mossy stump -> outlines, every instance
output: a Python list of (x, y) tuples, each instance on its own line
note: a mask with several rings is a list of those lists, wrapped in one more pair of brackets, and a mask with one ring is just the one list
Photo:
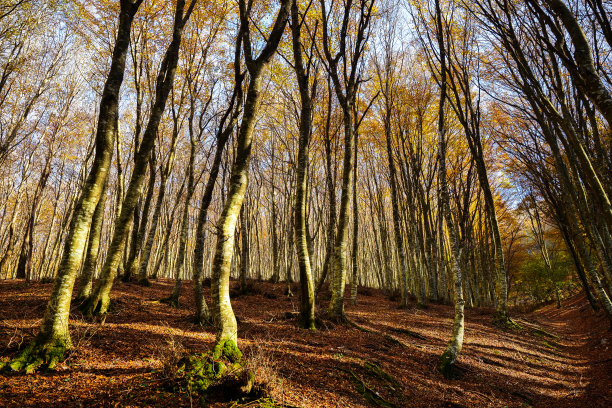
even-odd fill
[(238, 399), (251, 393), (255, 381), (255, 377), (252, 371), (248, 370), (245, 366), (242, 353), (233, 340), (227, 340), (216, 345), (211, 352), (186, 357), (179, 362), (178, 373), (184, 375), (190, 392), (198, 394), (204, 399), (211, 397), (222, 397), (226, 399), (229, 395), (233, 399)]

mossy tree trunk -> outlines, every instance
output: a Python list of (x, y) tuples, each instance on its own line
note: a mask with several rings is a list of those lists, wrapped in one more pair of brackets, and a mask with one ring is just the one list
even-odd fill
[(176, 4), (172, 40), (163, 58), (157, 77), (154, 102), (146, 128), (139, 148), (134, 160), (134, 168), (122, 207), (121, 212), (115, 223), (115, 228), (107, 256), (103, 266), (100, 279), (94, 289), (90, 298), (83, 307), (85, 313), (89, 315), (106, 313), (110, 302), (110, 292), (122, 255), (135, 207), (141, 195), (146, 175), (146, 170), (157, 132), (166, 104), (170, 92), (173, 86), (176, 69), (178, 63), (180, 46), (184, 27), (190, 16), (197, 0), (193, 0), (185, 13), (185, 0), (179, 0)]
[(317, 81), (315, 77), (311, 88), (310, 83), (312, 54), (309, 58), (306, 68), (302, 53), (303, 45), (301, 39), (301, 28), (306, 16), (300, 18), (297, 0), (293, 0), (291, 8), (293, 54), (295, 63), (294, 68), (299, 88), (301, 105), (299, 123), (299, 142), (297, 164), (297, 173), (294, 214), (293, 218), (295, 231), (295, 240), (300, 278), (300, 312), (299, 323), (301, 327), (311, 330), (315, 330), (315, 304), (314, 281), (308, 244), (307, 215), (307, 202), (309, 147), (312, 128), (312, 97), (315, 93)]
[(77, 299), (86, 300), (91, 294), (93, 284), (93, 280), (97, 265), (104, 215), (106, 200), (106, 192), (108, 184), (108, 179), (102, 191), (101, 196), (96, 207), (93, 217), (89, 235), (86, 257), (80, 279), (80, 287)]
[[(195, 319), (198, 324), (205, 324), (211, 320), (211, 315), (204, 297), (202, 284), (204, 263), (205, 228), (208, 217), (208, 210), (211, 203), (215, 186), (218, 176), (224, 150), (228, 140), (233, 130), (239, 110), (233, 106), (240, 105), (236, 103), (241, 87), (242, 77), (238, 72), (237, 80), (229, 107), (224, 114), (218, 128), (215, 153), (199, 211), (196, 232), (196, 240), (193, 259), (194, 289), (194, 293), (196, 308), (196, 314)], [(229, 124), (225, 125), (229, 117)]]
[(123, 81), (127, 51), (129, 47), (130, 34), (133, 18), (143, 0), (121, 0), (117, 36), (113, 51), (111, 65), (101, 98), (95, 144), (96, 148), (93, 164), (74, 209), (65, 243), (64, 251), (59, 266), (52, 293), (46, 309), (38, 336), (8, 366), (14, 370), (24, 369), (29, 373), (44, 364), (51, 369), (62, 359), (66, 350), (72, 347), (68, 326), (72, 291), (81, 262), (93, 216), (106, 182), (111, 162), (118, 112), (119, 92)]
[(437, 209), (442, 212), (449, 233), (451, 248), (451, 260), (454, 283), (454, 300), (455, 310), (451, 340), (443, 354), (441, 355), (438, 367), (445, 377), (452, 377), (454, 365), (462, 349), (464, 334), (464, 314), (463, 277), (460, 263), (462, 254), (460, 247), (458, 233), (451, 213), (446, 168), (446, 132), (444, 104), (447, 98), (447, 79), (448, 71), (446, 63), (446, 46), (444, 36), (445, 31), (440, 4), (440, 0), (435, 0), (436, 33), (440, 63), (440, 76), (439, 80), (440, 90), (440, 98), (438, 114), (438, 165), (441, 208)]
[(282, 0), (271, 32), (263, 49), (258, 58), (253, 58), (249, 30), (250, 6), (248, 9), (245, 0), (240, 0), (239, 4), (241, 24), (237, 41), (237, 48), (243, 47), (249, 77), (249, 81), (241, 125), (236, 142), (236, 149), (230, 177), (228, 191), (218, 223), (217, 230), (217, 239), (212, 267), (212, 281), (211, 285), (213, 317), (217, 333), (217, 343), (222, 344), (229, 340), (237, 344), (237, 322), (231, 306), (229, 294), (229, 283), (232, 255), (234, 247), (236, 224), (247, 186), (249, 161), (251, 154), (253, 132), (261, 94), (261, 87), (263, 74), (278, 46), (287, 22), (291, 0)]
[[(374, 1), (361, 0), (357, 7), (353, 7), (351, 0), (343, 5), (342, 16), (342, 24), (338, 34), (339, 47), (336, 53), (332, 55), (330, 40), (329, 16), (339, 11), (331, 9), (328, 14), (326, 2), (321, 0), (322, 18), (323, 25), (322, 29), (323, 49), (327, 63), (328, 73), (332, 80), (343, 114), (343, 122), (345, 143), (340, 205), (338, 215), (338, 223), (335, 236), (333, 269), (332, 296), (328, 310), (331, 318), (339, 320), (345, 320), (344, 301), (347, 267), (348, 228), (349, 220), (349, 204), (354, 183), (353, 169), (355, 136), (354, 119), (356, 96), (359, 85), (359, 75), (360, 63), (368, 36)], [(348, 29), (349, 22), (354, 19), (358, 20), (358, 29), (351, 41), (347, 41), (347, 36), (351, 35)], [(353, 15), (356, 8), (358, 12), (358, 16)], [(348, 51), (347, 44), (353, 48)]]

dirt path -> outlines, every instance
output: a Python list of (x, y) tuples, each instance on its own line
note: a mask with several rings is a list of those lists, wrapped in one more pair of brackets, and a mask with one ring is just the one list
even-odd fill
[[(594, 315), (583, 298), (568, 301), (560, 311), (551, 306), (527, 315), (515, 314), (517, 321), (526, 328), (521, 331), (502, 330), (493, 324), (490, 309), (467, 310), (465, 342), (460, 362), (464, 375), (459, 380), (445, 380), (436, 370), (437, 359), (444, 349), (451, 330), (452, 307), (432, 304), (425, 309), (416, 308), (402, 309), (377, 291), (363, 290), (357, 306), (347, 306), (347, 312), (353, 321), (371, 330), (365, 333), (351, 326), (327, 324), (315, 333), (296, 328), (295, 313), (299, 299), (284, 297), (284, 284), (254, 283), (252, 295), (233, 297), (232, 303), (239, 320), (240, 346), (250, 358), (258, 376), (268, 382), (270, 391), (276, 400), (296, 407), (372, 407), (357, 390), (360, 382), (395, 407), (612, 407), (612, 363), (609, 359), (612, 336), (604, 317)], [(172, 281), (159, 281), (149, 288), (131, 284), (117, 284), (113, 290), (113, 306), (103, 326), (86, 321), (75, 311), (71, 317), (71, 331), (77, 348), (55, 373), (0, 375), (0, 407), (187, 406), (198, 405), (187, 392), (163, 386), (163, 365), (176, 355), (207, 351), (215, 338), (213, 331), (194, 326), (189, 318), (194, 307), (189, 283), (184, 285), (180, 308), (174, 309), (157, 301), (172, 290)], [(0, 281), (0, 360), (5, 361), (17, 353), (19, 345), (27, 344), (36, 331), (51, 285)], [(373, 374), (372, 364), (391, 376), (392, 380)]]

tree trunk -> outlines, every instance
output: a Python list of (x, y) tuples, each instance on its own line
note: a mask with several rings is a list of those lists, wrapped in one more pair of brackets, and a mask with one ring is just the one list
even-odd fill
[(464, 333), (464, 312), (463, 279), (460, 261), (462, 255), (455, 225), (451, 214), (446, 169), (446, 130), (444, 114), (444, 107), (447, 96), (447, 75), (446, 56), (440, 4), (440, 0), (435, 0), (436, 12), (436, 34), (439, 48), (441, 69), (440, 88), (440, 98), (438, 116), (439, 173), (441, 211), (444, 217), (451, 241), (451, 258), (454, 283), (454, 296), (455, 312), (451, 339), (445, 351), (441, 356), (438, 367), (445, 377), (449, 378), (453, 376), (453, 368), (462, 348)]
[(178, 263), (175, 267), (175, 284), (172, 292), (169, 297), (162, 299), (163, 302), (175, 307), (179, 307), (179, 300), (182, 284), (182, 278), (187, 260), (187, 246), (189, 227), (189, 208), (191, 200), (193, 196), (195, 187), (194, 182), (194, 166), (196, 150), (196, 143), (192, 135), (190, 143), (190, 153), (186, 176), (187, 180), (187, 193), (185, 199), (185, 204), (183, 208), (178, 255)]
[(252, 145), (252, 140), (256, 117), (259, 106), (262, 80), (264, 70), (275, 52), (287, 22), (289, 12), (290, 0), (282, 0), (273, 28), (263, 49), (257, 59), (252, 59), (249, 33), (249, 20), (246, 4), (241, 0), (239, 4), (241, 21), (241, 26), (238, 41), (242, 40), (244, 44), (246, 64), (250, 75), (248, 89), (245, 102), (242, 121), (236, 142), (236, 150), (229, 183), (229, 187), (221, 215), (218, 222), (217, 233), (217, 239), (212, 268), (212, 281), (211, 286), (213, 317), (217, 332), (216, 338), (217, 344), (223, 344), (229, 341), (237, 345), (237, 322), (231, 306), (229, 294), (229, 284), (232, 253), (234, 247), (236, 223), (243, 201), (248, 181), (248, 171)]
[(295, 240), (300, 278), (300, 310), (299, 325), (306, 329), (315, 330), (315, 305), (314, 282), (312, 270), (310, 252), (308, 246), (307, 213), (307, 203), (309, 147), (312, 125), (312, 95), (316, 86), (313, 84), (313, 92), (310, 93), (309, 76), (304, 67), (302, 52), (302, 45), (300, 37), (300, 25), (297, 0), (293, 0), (291, 9), (292, 29), (292, 41), (296, 75), (300, 92), (301, 106), (299, 128), (299, 142), (296, 175), (296, 184), (294, 216)]
[(66, 350), (72, 348), (68, 325), (72, 290), (82, 258), (93, 215), (105, 185), (111, 161), (118, 108), (119, 91), (123, 80), (126, 56), (129, 45), (131, 27), (134, 16), (143, 0), (122, 0), (117, 33), (111, 64), (100, 104), (98, 126), (96, 136), (96, 151), (92, 167), (75, 207), (65, 243), (65, 248), (53, 289), (38, 335), (9, 365), (14, 370), (24, 369), (28, 372), (32, 372), (43, 364), (52, 370), (63, 357)]
[(174, 78), (179, 57), (179, 52), (183, 29), (197, 0), (192, 1), (185, 16), (183, 16), (185, 1), (179, 0), (176, 4), (173, 37), (164, 57), (157, 78), (157, 84), (155, 92), (155, 101), (151, 110), (151, 114), (138, 151), (134, 160), (134, 168), (121, 210), (121, 214), (116, 220), (114, 233), (102, 271), (100, 279), (94, 289), (90, 298), (83, 307), (86, 314), (106, 314), (110, 301), (110, 292), (121, 258), (134, 209), (142, 193), (149, 158), (154, 145), (156, 135), (165, 107), (170, 92), (173, 86)]
[(329, 313), (332, 318), (339, 320), (345, 320), (344, 305), (344, 299), (347, 269), (347, 254), (349, 213), (349, 204), (351, 196), (351, 190), (353, 187), (353, 154), (354, 138), (352, 126), (353, 126), (353, 119), (350, 110), (346, 109), (343, 116), (345, 136), (345, 146), (340, 206), (338, 214), (339, 217), (337, 229), (335, 236), (334, 253), (334, 261), (333, 265), (334, 275), (332, 285), (332, 295), (329, 307)]
[[(194, 288), (194, 293), (196, 308), (196, 314), (195, 318), (196, 322), (201, 325), (211, 321), (211, 315), (204, 297), (202, 284), (204, 261), (205, 226), (207, 222), (207, 217), (220, 167), (224, 149), (235, 125), (236, 113), (232, 117), (228, 126), (224, 129), (224, 125), (227, 118), (232, 112), (236, 97), (235, 91), (230, 104), (219, 126), (219, 130), (217, 134), (217, 141), (214, 158), (204, 192), (198, 216), (196, 232), (196, 241), (193, 260)], [(236, 88), (240, 87), (239, 83)]]
[(86, 257), (83, 269), (81, 275), (80, 289), (78, 294), (77, 299), (82, 300), (86, 300), (91, 294), (94, 276), (97, 264), (100, 245), (106, 200), (107, 181), (104, 185), (102, 193), (95, 210), (90, 231)]

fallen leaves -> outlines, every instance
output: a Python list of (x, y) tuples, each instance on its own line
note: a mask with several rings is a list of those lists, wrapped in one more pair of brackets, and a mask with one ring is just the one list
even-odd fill
[[(277, 402), (296, 407), (359, 407), (370, 406), (356, 388), (351, 372), (375, 395), (397, 407), (520, 407), (528, 405), (557, 408), (578, 406), (607, 407), (612, 400), (612, 360), (603, 358), (612, 338), (602, 317), (584, 310), (585, 299), (578, 298), (566, 303), (564, 309), (547, 308), (529, 315), (512, 315), (526, 330), (503, 330), (495, 326), (487, 310), (468, 310), (466, 314), (466, 339), (459, 366), (466, 374), (461, 380), (447, 381), (435, 369), (437, 358), (446, 346), (451, 329), (452, 307), (432, 304), (426, 309), (400, 309), (376, 290), (359, 298), (358, 307), (347, 306), (347, 315), (365, 331), (350, 325), (330, 324), (314, 333), (298, 329), (294, 318), (282, 318), (296, 301), (283, 296), (286, 285), (253, 281), (254, 293), (233, 298), (232, 304), (239, 318), (240, 346), (269, 385), (271, 395)], [(185, 281), (180, 308), (172, 308), (156, 302), (168, 292), (172, 282), (161, 280), (148, 289), (132, 284), (118, 284), (112, 292), (114, 308), (103, 325), (85, 320), (75, 311), (71, 317), (71, 332), (76, 348), (56, 372), (29, 375), (0, 375), (0, 406), (17, 407), (40, 406), (189, 406), (194, 402), (186, 391), (164, 389), (162, 380), (164, 363), (179, 354), (207, 351), (213, 344), (214, 331), (191, 324), (193, 305), (189, 284)], [(9, 360), (34, 334), (52, 284), (35, 283), (25, 286), (13, 281), (0, 282), (0, 339), (1, 361)], [(377, 368), (390, 376), (372, 374)]]

